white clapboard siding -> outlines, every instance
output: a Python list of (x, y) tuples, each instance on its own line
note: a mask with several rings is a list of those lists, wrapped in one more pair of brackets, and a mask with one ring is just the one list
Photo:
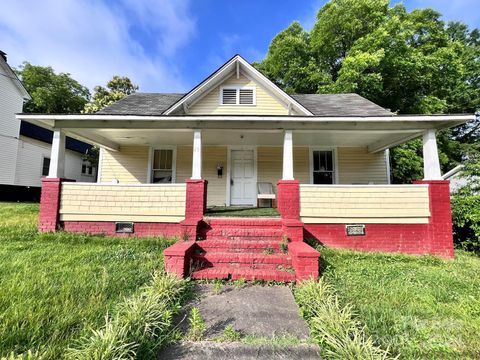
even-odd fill
[[(26, 186), (41, 186), (42, 169), (44, 157), (50, 158), (51, 154), (51, 145), (47, 143), (26, 137), (21, 136), (18, 145), (18, 153), (15, 180), (15, 185)], [(77, 181), (86, 182), (91, 182), (95, 180), (93, 176), (85, 176), (81, 174), (82, 164), (82, 154), (70, 150), (66, 150), (65, 157), (65, 177), (69, 179), (73, 179)]]
[(20, 122), (15, 118), (15, 114), (22, 112), (23, 103), (23, 99), (18, 89), (14, 84), (2, 67), (0, 65), (0, 155), (0, 184), (13, 185), (15, 178), (15, 168), (17, 155), (18, 139), (20, 126)]

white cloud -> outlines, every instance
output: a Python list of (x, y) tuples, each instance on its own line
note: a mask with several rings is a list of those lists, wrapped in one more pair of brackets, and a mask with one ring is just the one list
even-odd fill
[(56, 71), (69, 72), (78, 81), (92, 89), (95, 85), (104, 84), (114, 75), (126, 75), (139, 84), (141, 91), (184, 91), (186, 86), (175, 65), (175, 55), (181, 47), (188, 43), (195, 31), (195, 23), (188, 11), (189, 0), (170, 1), (128, 0), (112, 5), (93, 0), (46, 0), (42, 1), (28, 0), (9, 1), (4, 4), (0, 1), (0, 46), (8, 55), (9, 63), (14, 66), (26, 61), (40, 65), (51, 65)]

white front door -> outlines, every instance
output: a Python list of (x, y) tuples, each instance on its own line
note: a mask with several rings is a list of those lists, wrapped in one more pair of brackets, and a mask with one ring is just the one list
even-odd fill
[(254, 150), (231, 150), (231, 186), (230, 190), (231, 198), (231, 205), (255, 205), (256, 201), (256, 186), (255, 179), (254, 156)]

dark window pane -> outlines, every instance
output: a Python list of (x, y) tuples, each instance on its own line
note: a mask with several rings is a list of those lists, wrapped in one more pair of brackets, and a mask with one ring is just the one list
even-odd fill
[(88, 174), (91, 175), (93, 174), (93, 168), (94, 167), (90, 166), (88, 168)]
[(320, 170), (320, 152), (316, 151), (314, 151), (313, 154), (313, 165), (314, 171), (316, 171)]
[(332, 151), (327, 151), (325, 152), (326, 164), (326, 170), (331, 171), (333, 171), (333, 161), (332, 157), (333, 157)]
[(172, 171), (162, 170), (156, 170), (154, 171), (153, 172), (153, 183), (171, 183), (172, 181)]
[(331, 172), (314, 172), (313, 177), (314, 184), (333, 184), (333, 173)]
[(48, 176), (50, 163), (50, 158), (44, 158), (43, 160), (42, 171), (42, 175), (44, 176)]

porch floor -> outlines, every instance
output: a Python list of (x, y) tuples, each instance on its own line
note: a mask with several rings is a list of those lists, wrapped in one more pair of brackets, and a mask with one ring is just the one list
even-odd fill
[(271, 208), (244, 207), (243, 207), (229, 206), (231, 207), (213, 207), (206, 210), (205, 216), (208, 217), (278, 217), (280, 216), (276, 208)]

